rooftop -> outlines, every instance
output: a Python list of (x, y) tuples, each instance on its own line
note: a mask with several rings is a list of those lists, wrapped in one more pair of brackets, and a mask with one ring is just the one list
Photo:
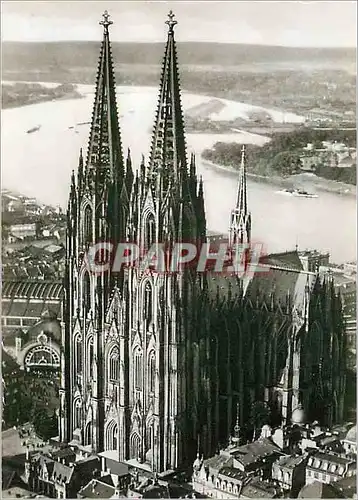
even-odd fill
[(235, 468), (231, 467), (222, 467), (219, 472), (219, 476), (222, 476), (238, 480), (240, 481), (247, 477), (246, 474), (239, 470)]
[(115, 487), (105, 483), (101, 482), (100, 479), (92, 479), (86, 486), (79, 491), (80, 497), (85, 498), (110, 498), (114, 495), (115, 491)]
[(2, 287), (2, 299), (6, 298), (11, 299), (23, 297), (24, 298), (35, 298), (44, 300), (49, 299), (58, 300), (62, 300), (63, 292), (63, 285), (61, 281), (48, 281), (26, 280), (4, 280)]
[(264, 438), (242, 446), (238, 447), (233, 453), (233, 457), (238, 461), (246, 465), (254, 463), (264, 458), (274, 454), (281, 454), (280, 450), (270, 439)]
[(298, 494), (298, 498), (308, 498), (312, 499), (317, 498), (326, 498), (324, 499), (333, 498), (345, 498), (332, 484), (328, 484), (316, 481), (312, 483), (305, 485)]
[(227, 466), (231, 466), (232, 464), (232, 457), (227, 455), (221, 454), (220, 455), (216, 455), (205, 460), (204, 461), (204, 465), (210, 469), (213, 469), (217, 471), (221, 470), (222, 467)]
[(310, 457), (307, 464), (309, 467), (318, 468), (320, 469), (322, 467), (317, 463), (326, 462), (338, 465), (345, 466), (352, 463), (353, 461), (352, 460), (332, 453), (318, 452), (314, 455), (315, 456)]
[(306, 458), (302, 455), (298, 456), (291, 456), (287, 455), (289, 456), (283, 456), (278, 459), (276, 463), (287, 468), (293, 468), (302, 463)]
[(241, 496), (251, 498), (274, 498), (277, 494), (277, 489), (273, 484), (268, 481), (264, 481), (257, 477), (253, 477), (251, 481), (242, 488), (241, 492)]
[(357, 427), (356, 425), (350, 429), (344, 439), (344, 441), (347, 441), (355, 443), (357, 442), (357, 437), (356, 435)]

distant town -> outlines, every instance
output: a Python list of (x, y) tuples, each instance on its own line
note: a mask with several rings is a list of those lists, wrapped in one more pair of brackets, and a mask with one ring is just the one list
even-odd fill
[(62, 278), (64, 270), (63, 264), (66, 222), (65, 216), (60, 208), (55, 208), (42, 204), (35, 199), (15, 194), (7, 190), (2, 190), (2, 215), (3, 279), (33, 279), (46, 280)]

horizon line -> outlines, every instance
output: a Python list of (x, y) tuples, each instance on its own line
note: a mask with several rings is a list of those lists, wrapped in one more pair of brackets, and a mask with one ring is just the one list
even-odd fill
[[(236, 45), (245, 46), (270, 47), (276, 48), (299, 49), (307, 50), (311, 49), (328, 50), (332, 49), (339, 50), (350, 50), (352, 49), (357, 50), (357, 45), (351, 45), (339, 46), (335, 45), (315, 46), (284, 45), (260, 43), (242, 42), (232, 42), (210, 41), (188, 40), (176, 40), (177, 44), (189, 43), (196, 44)], [(45, 44), (64, 43), (89, 43), (87, 42), (101, 43), (101, 40), (97, 39), (86, 39), (80, 40), (72, 39), (64, 40), (58, 39), (60, 40), (1, 40), (1, 44), (11, 43), (28, 44), (36, 44), (41, 43)], [(111, 40), (110, 44), (135, 44), (150, 45), (161, 44), (165, 45), (165, 41), (161, 40), (155, 41), (115, 40)]]

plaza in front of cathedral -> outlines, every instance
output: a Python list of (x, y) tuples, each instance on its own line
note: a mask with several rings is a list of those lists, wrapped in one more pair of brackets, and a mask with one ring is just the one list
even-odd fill
[[(103, 30), (89, 140), (86, 157), (80, 151), (78, 171), (72, 175), (67, 214), (66, 261), (61, 327), (55, 342), (60, 368), (59, 435), (45, 443), (33, 440), (33, 428), (22, 430), (21, 445), (26, 450), (22, 486), (51, 498), (148, 498), (209, 497), (213, 498), (344, 497), (354, 489), (356, 464), (356, 428), (353, 422), (341, 425), (345, 418), (345, 334), (341, 302), (331, 279), (305, 269), (297, 251), (258, 256), (250, 272), (228, 272), (210, 267), (203, 273), (194, 266), (177, 267), (186, 261), (178, 251), (174, 268), (158, 270), (151, 260), (147, 267), (135, 266), (123, 247), (130, 243), (144, 253), (161, 242), (183, 249), (184, 242), (208, 253), (210, 240), (206, 228), (204, 183), (196, 171), (195, 155), (187, 159), (175, 34), (176, 21), (171, 11), (166, 22), (168, 30), (154, 122), (150, 157), (134, 169), (130, 154), (123, 156), (110, 42), (110, 17), (106, 11), (101, 22)], [(246, 157), (243, 147), (236, 204), (230, 216), (228, 236), (213, 243), (229, 248), (253, 249), (254, 224), (247, 202)], [(90, 269), (88, 256), (104, 242), (121, 248), (120, 260), (125, 266)]]

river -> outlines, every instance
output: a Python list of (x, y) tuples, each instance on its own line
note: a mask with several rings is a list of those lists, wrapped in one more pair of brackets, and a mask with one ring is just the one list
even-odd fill
[[(89, 125), (75, 125), (90, 120), (93, 103), (93, 86), (78, 86), (80, 91), (86, 95), (83, 99), (54, 101), (3, 110), (2, 115), (2, 185), (52, 205), (66, 206), (71, 170), (77, 170), (79, 147), (87, 148)], [(339, 263), (356, 258), (356, 200), (351, 197), (330, 193), (320, 192), (317, 199), (287, 197), (277, 194), (278, 188), (270, 184), (257, 182), (250, 179), (248, 183), (248, 201), (252, 216), (252, 230), (254, 240), (262, 242), (266, 251), (275, 252), (293, 249), (297, 243), (300, 249), (312, 248), (331, 252), (331, 261)], [(230, 212), (236, 202), (237, 174), (213, 168), (200, 159), (200, 152), (218, 141), (263, 144), (267, 141), (265, 137), (244, 132), (228, 134), (187, 134), (188, 153), (196, 152), (199, 175), (203, 175), (208, 228), (213, 231), (228, 232)], [(158, 92), (156, 88), (118, 87), (117, 93), (124, 152), (130, 146), (134, 165), (138, 165), (142, 154), (147, 155), (150, 143), (150, 132), (154, 117)], [(203, 96), (183, 93), (183, 105), (186, 110), (210, 98)], [(27, 135), (26, 130), (42, 125), (39, 131)]]

